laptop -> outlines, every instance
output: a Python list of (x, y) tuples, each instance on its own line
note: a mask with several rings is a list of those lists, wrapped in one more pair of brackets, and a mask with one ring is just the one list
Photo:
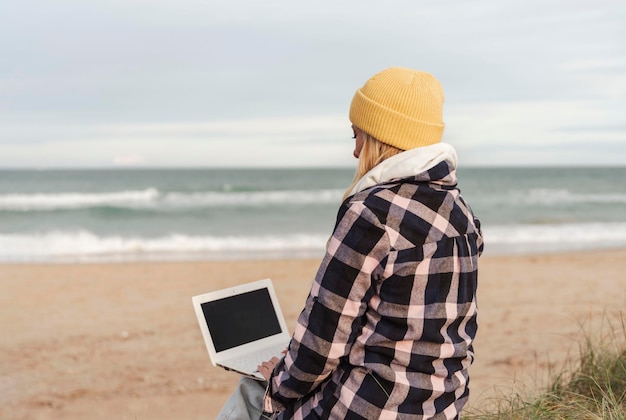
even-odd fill
[(192, 297), (192, 302), (212, 364), (258, 380), (266, 380), (257, 370), (257, 366), (262, 362), (269, 360), (275, 356), (280, 358), (291, 339), (270, 278), (256, 281)]

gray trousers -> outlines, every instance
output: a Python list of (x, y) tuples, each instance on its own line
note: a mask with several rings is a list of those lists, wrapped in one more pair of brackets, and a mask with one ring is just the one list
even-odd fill
[(263, 400), (265, 393), (267, 383), (259, 381), (246, 377), (242, 377), (234, 391), (225, 404), (217, 417), (218, 420), (244, 420), (253, 419), (257, 420), (261, 418), (263, 405)]

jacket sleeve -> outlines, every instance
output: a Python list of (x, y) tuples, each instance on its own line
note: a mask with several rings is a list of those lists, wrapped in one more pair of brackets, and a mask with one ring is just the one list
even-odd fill
[(372, 211), (360, 201), (352, 202), (348, 201), (340, 208), (334, 232), (328, 243), (326, 253), (314, 281), (304, 309), (299, 317), (287, 354), (274, 371), (269, 383), (266, 404), (272, 403), (274, 408), (279, 410), (308, 394), (325, 381), (337, 367), (343, 357), (349, 354), (351, 347), (363, 324), (362, 317), (371, 294), (372, 279), (382, 275), (389, 250), (389, 240), (384, 227)]

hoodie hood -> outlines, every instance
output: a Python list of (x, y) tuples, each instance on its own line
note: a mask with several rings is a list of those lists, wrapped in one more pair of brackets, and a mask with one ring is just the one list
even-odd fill
[(416, 148), (404, 151), (385, 160), (373, 168), (362, 177), (355, 185), (348, 195), (350, 196), (356, 193), (364, 190), (372, 186), (393, 180), (398, 179), (413, 177), (431, 169), (440, 163), (446, 161), (450, 167), (450, 171), (454, 171), (457, 166), (457, 155), (455, 150), (450, 144), (444, 143), (437, 143), (432, 145), (423, 147)]

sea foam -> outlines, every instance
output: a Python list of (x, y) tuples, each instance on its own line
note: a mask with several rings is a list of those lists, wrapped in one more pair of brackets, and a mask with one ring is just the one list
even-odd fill
[(197, 236), (174, 234), (152, 238), (114, 235), (100, 236), (88, 231), (81, 230), (73, 232), (60, 231), (32, 234), (0, 234), (0, 261), (8, 262), (23, 261), (86, 260), (104, 260), (184, 259), (194, 256), (211, 259), (216, 258), (253, 257), (256, 253), (269, 256), (279, 256), (320, 254), (328, 238), (324, 235), (296, 234), (282, 236), (272, 235), (250, 236)]
[[(151, 237), (112, 235), (98, 235), (86, 230), (73, 231), (56, 231), (28, 234), (0, 234), (0, 262), (28, 261), (83, 260), (113, 261), (118, 260), (182, 259), (193, 257), (206, 259), (295, 257), (304, 256), (321, 256), (329, 236), (318, 234), (293, 234), (210, 236), (175, 234)], [(486, 253), (491, 254), (561, 251), (626, 246), (626, 223), (579, 223), (575, 224), (533, 225), (504, 225), (488, 226), (483, 229)]]
[(483, 232), (487, 251), (495, 253), (520, 253), (550, 251), (561, 251), (622, 246), (626, 246), (626, 223), (622, 222), (607, 223), (591, 222), (589, 223), (538, 224), (495, 225), (484, 227)]
[(215, 191), (199, 192), (162, 192), (155, 188), (148, 188), (143, 190), (95, 193), (13, 194), (0, 195), (0, 211), (18, 211), (22, 212), (35, 211), (73, 210), (88, 208), (107, 207), (134, 209), (161, 209), (165, 210), (229, 206), (248, 207), (265, 205), (322, 204), (339, 204), (344, 191), (331, 189), (317, 190), (310, 190), (258, 191), (250, 192)]
[(19, 211), (48, 210), (71, 209), (75, 209), (104, 206), (145, 206), (155, 202), (160, 197), (159, 190), (152, 188), (135, 191), (122, 191), (99, 193), (54, 193), (48, 194), (44, 193), (30, 194), (10, 194), (0, 195), (0, 210)]

